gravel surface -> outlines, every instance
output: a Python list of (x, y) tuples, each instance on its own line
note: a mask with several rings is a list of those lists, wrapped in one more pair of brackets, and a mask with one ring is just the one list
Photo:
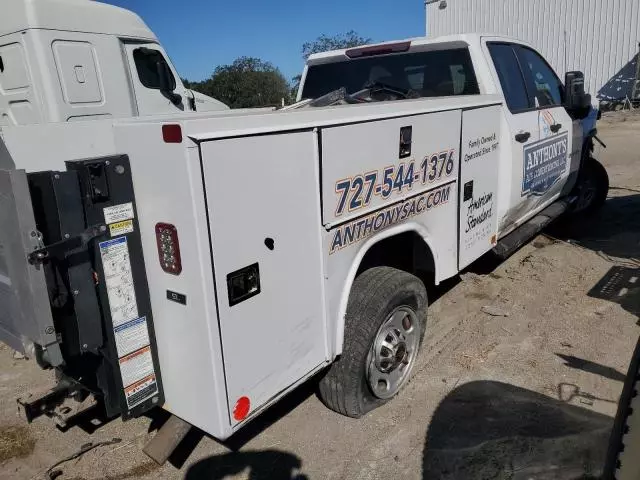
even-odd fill
[(0, 479), (37, 479), (51, 465), (79, 450), (83, 444), (120, 438), (122, 442), (97, 448), (60, 466), (62, 480), (182, 478), (191, 479), (455, 479), (534, 479), (598, 478), (625, 372), (640, 329), (636, 324), (640, 307), (640, 264), (640, 169), (640, 116), (608, 114), (599, 125), (600, 137), (610, 148), (597, 153), (609, 172), (612, 190), (604, 208), (586, 223), (563, 219), (503, 263), (484, 258), (461, 276), (432, 291), (427, 336), (413, 379), (396, 399), (360, 420), (347, 419), (324, 408), (314, 394), (313, 383), (302, 386), (225, 444), (193, 431), (170, 463), (158, 468), (140, 450), (162, 419), (162, 415), (123, 422), (119, 419), (101, 424), (99, 419), (89, 419), (63, 433), (48, 420), (40, 418), (27, 427), (17, 414), (15, 398), (51, 383), (52, 374), (38, 369), (34, 361), (14, 357), (11, 350), (0, 344)]

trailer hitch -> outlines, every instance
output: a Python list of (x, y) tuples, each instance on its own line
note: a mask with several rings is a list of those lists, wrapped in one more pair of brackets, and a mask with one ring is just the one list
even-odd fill
[(104, 234), (107, 230), (106, 225), (95, 225), (88, 228), (83, 232), (79, 234), (51, 244), (35, 250), (28, 254), (27, 258), (29, 263), (33, 265), (39, 265), (51, 258), (63, 258), (64, 255), (74, 250), (87, 245), (89, 241)]

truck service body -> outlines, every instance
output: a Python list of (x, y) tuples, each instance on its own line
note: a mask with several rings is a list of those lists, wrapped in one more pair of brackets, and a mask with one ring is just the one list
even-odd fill
[[(321, 381), (321, 397), (330, 408), (357, 417), (394, 396), (410, 376), (425, 327), (426, 294), (418, 276), (437, 283), (453, 276), (482, 255), (510, 240), (509, 252), (550, 220), (580, 200), (576, 188), (585, 165), (593, 121), (583, 100), (574, 110), (561, 82), (532, 48), (509, 38), (459, 35), (437, 39), (416, 39), (311, 56), (305, 68), (297, 105), (282, 111), (236, 111), (2, 128), (0, 156), (0, 190), (5, 193), (1, 258), (16, 258), (0, 273), (6, 301), (20, 306), (1, 318), (3, 341), (70, 375), (77, 358), (99, 358), (98, 381), (86, 389), (103, 398), (111, 415), (135, 416), (158, 405), (216, 437), (225, 439), (300, 383), (330, 367)], [(67, 354), (56, 308), (46, 313), (56, 259), (87, 251), (84, 274), (92, 278), (91, 291), (74, 293), (76, 301), (85, 294), (101, 299), (96, 306), (105, 335), (82, 346), (84, 313), (74, 309), (76, 351)], [(340, 98), (351, 105), (313, 105), (318, 97), (335, 96), (331, 68), (355, 85)], [(66, 211), (55, 179), (79, 185), (80, 211)], [(61, 224), (67, 216), (80, 218), (70, 236), (80, 240), (71, 246), (65, 243), (64, 229), (43, 227), (48, 214)], [(43, 214), (42, 200), (50, 190), (57, 203), (54, 213)], [(25, 308), (11, 283), (23, 285), (31, 307)], [(368, 326), (357, 325), (365, 310), (373, 313)], [(386, 101), (365, 101), (363, 96), (394, 95)], [(66, 276), (83, 275), (66, 264)], [(401, 75), (411, 88), (394, 83)], [(358, 340), (367, 347), (360, 352), (354, 345)], [(361, 326), (369, 333), (358, 339)], [(397, 292), (382, 290), (398, 284)]]

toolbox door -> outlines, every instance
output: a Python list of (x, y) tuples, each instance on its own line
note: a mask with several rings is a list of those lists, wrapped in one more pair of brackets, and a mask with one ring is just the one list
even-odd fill
[(201, 151), (222, 345), (231, 425), (236, 425), (286, 389), (324, 363), (327, 358), (327, 340), (325, 324), (317, 145), (316, 133), (312, 131), (234, 138), (201, 143)]
[(39, 234), (36, 227), (26, 174), (24, 170), (0, 170), (0, 340), (16, 350), (31, 355), (35, 353), (46, 355), (46, 361), (55, 367), (63, 362), (54, 327), (43, 269), (29, 264), (27, 260), (27, 254), (39, 247)]
[(494, 247), (497, 241), (497, 205), (498, 173), (500, 153), (500, 105), (463, 111), (462, 120), (461, 153), (460, 157), (459, 246), (458, 264), (460, 270)]

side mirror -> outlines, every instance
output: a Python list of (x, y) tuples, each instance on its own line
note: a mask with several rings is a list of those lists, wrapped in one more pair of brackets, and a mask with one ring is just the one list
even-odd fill
[(179, 94), (174, 93), (176, 85), (175, 79), (167, 63), (163, 61), (158, 61), (156, 64), (161, 93), (165, 96), (175, 105), (177, 105), (181, 102), (182, 98)]
[(591, 106), (591, 96), (585, 92), (584, 85), (584, 74), (579, 71), (566, 72), (565, 79), (565, 107), (572, 118), (579, 119), (585, 118), (589, 113)]

